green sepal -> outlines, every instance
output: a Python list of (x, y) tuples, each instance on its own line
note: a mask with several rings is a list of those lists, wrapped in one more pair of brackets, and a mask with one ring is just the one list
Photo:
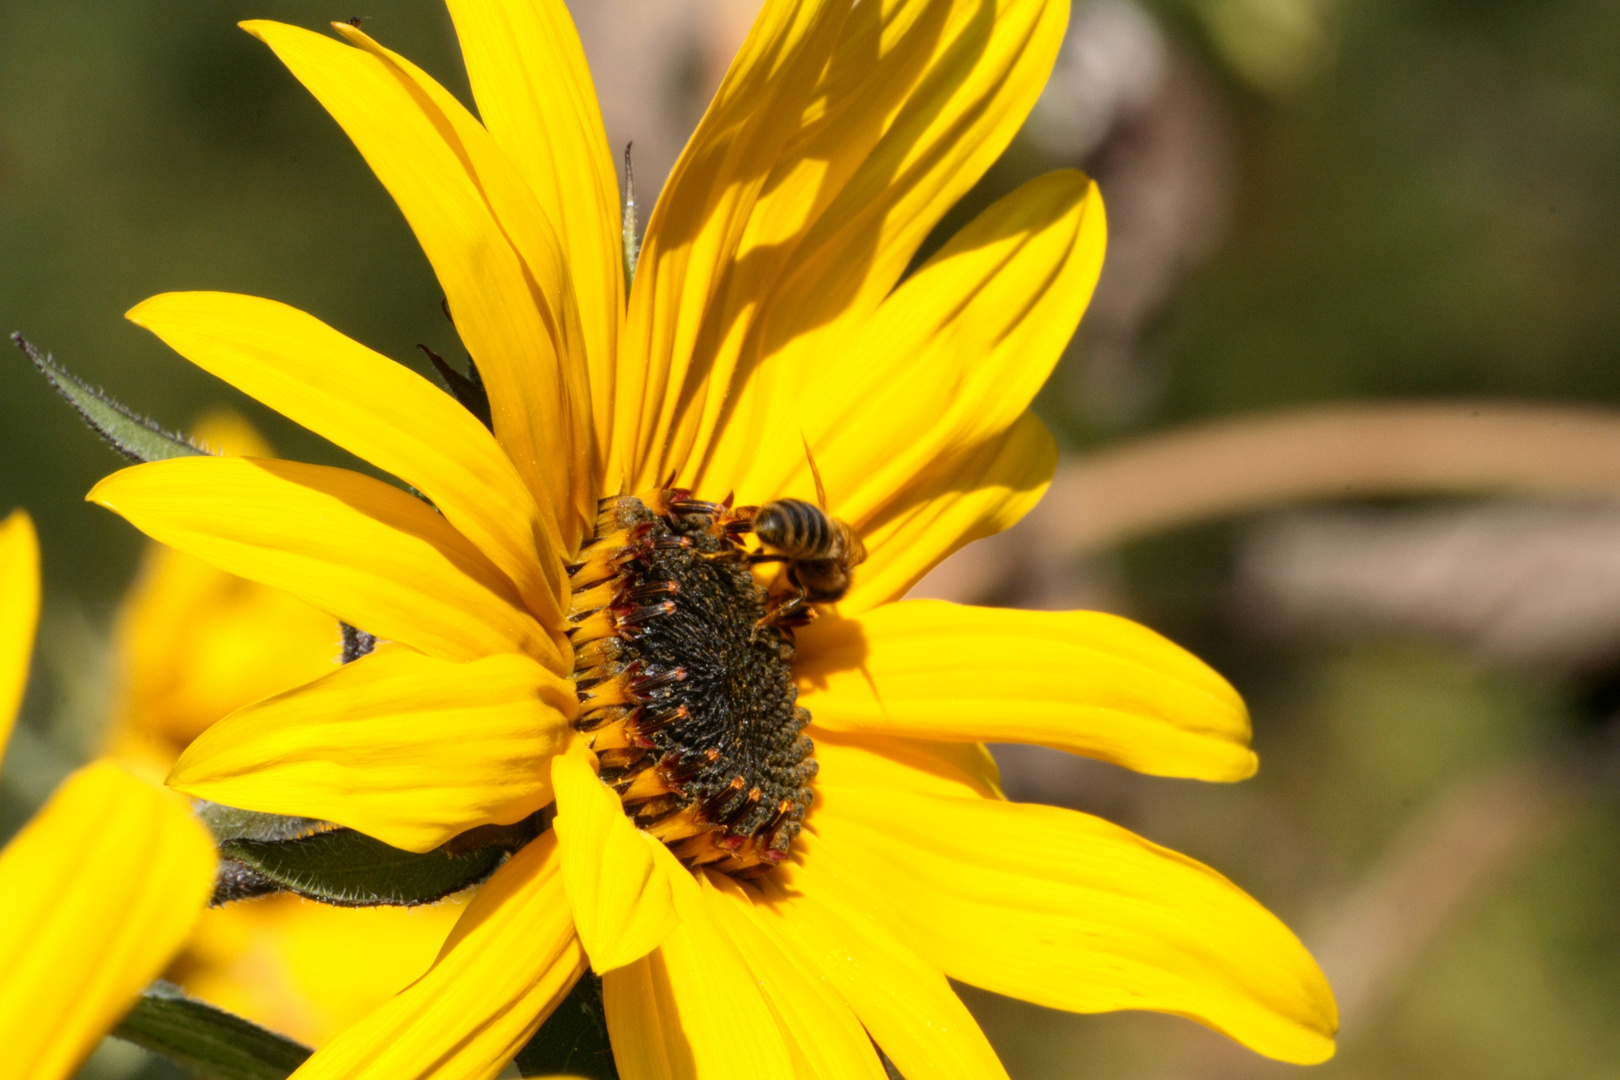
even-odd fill
[(50, 356), (42, 354), (20, 334), (12, 334), (12, 340), (80, 415), (82, 419), (119, 453), (129, 460), (142, 463), (178, 457), (207, 455), (207, 451), (195, 445), (182, 435), (168, 432), (153, 421), (134, 412), (97, 388), (93, 387), (56, 364)]
[(505, 847), (487, 847), (454, 856), (442, 848), (423, 854), (400, 850), (350, 829), (341, 828), (299, 839), (283, 841), (231, 840), (219, 845), (223, 863), (243, 866), (281, 891), (290, 891), (308, 899), (339, 906), (410, 906), (431, 903), (484, 881), (509, 852)]
[(175, 985), (161, 981), (151, 984), (112, 1034), (185, 1067), (207, 1080), (284, 1080), (311, 1056), (311, 1049), (230, 1013), (188, 997)]
[[(335, 825), (310, 818), (285, 816), (242, 810), (215, 803), (203, 802), (196, 807), (197, 817), (210, 831), (219, 846), (235, 841), (281, 843), (302, 840), (322, 832), (337, 829)], [(258, 871), (254, 866), (225, 857), (223, 851), (210, 904), (216, 906), (285, 891), (281, 884)]]
[(344, 665), (354, 662), (373, 652), (378, 642), (377, 637), (348, 623), (340, 622), (339, 626), (342, 645), (340, 657), (340, 663)]
[(418, 344), (418, 348), (426, 355), (453, 397), (488, 429), (493, 432), (492, 412), (487, 390), (475, 362), (469, 357), (467, 375), (460, 373), (441, 356), (425, 344)]
[(608, 1035), (602, 996), (602, 979), (593, 972), (586, 971), (566, 998), (562, 1001), (516, 1057), (515, 1062), (521, 1076), (570, 1075), (595, 1080), (619, 1080)]
[(631, 157), (632, 144), (627, 144), (625, 150), (625, 190), (622, 213), (621, 232), (623, 262), (627, 297), (635, 275), (639, 258), (640, 246)]
[(216, 803), (202, 802), (196, 806), (197, 817), (210, 831), (217, 843), (238, 840), (274, 842), (301, 839), (336, 827), (313, 818), (293, 817), (241, 810)]

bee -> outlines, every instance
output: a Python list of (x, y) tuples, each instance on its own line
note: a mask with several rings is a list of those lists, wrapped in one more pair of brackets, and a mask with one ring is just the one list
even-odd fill
[(838, 601), (848, 592), (853, 568), (865, 560), (868, 552), (851, 526), (825, 512), (826, 498), (819, 473), (811, 462), (820, 506), (800, 499), (786, 498), (766, 503), (752, 512), (752, 527), (762, 544), (775, 553), (756, 556), (757, 561), (778, 561), (786, 563), (786, 576), (795, 592), (771, 612), (772, 621), (784, 624), (805, 623), (814, 617), (810, 604)]

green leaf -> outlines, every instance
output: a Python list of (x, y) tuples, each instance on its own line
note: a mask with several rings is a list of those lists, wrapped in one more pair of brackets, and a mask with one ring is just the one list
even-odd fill
[(336, 827), (313, 818), (291, 817), (242, 810), (215, 803), (204, 802), (197, 805), (197, 816), (213, 835), (218, 844), (232, 840), (283, 841), (303, 838)]
[(341, 906), (410, 906), (433, 902), (483, 881), (494, 871), (510, 849), (505, 846), (487, 846), (461, 854), (451, 854), (443, 848), (423, 854), (403, 851), (354, 831), (341, 828), (298, 839), (279, 841), (232, 839), (220, 844), (220, 855), (227, 864), (237, 864), (279, 888), (321, 902)]
[(34, 365), (78, 412), (85, 422), (119, 453), (131, 461), (147, 462), (185, 456), (199, 456), (208, 453), (182, 436), (166, 431), (153, 421), (137, 414), (109, 396), (60, 367), (47, 355), (43, 355), (20, 334), (12, 334), (12, 340), (29, 358)]
[(618, 1080), (618, 1074), (607, 1032), (600, 977), (588, 970), (514, 1060), (521, 1075), (527, 1077), (561, 1074), (584, 1077), (590, 1080)]
[[(237, 840), (276, 843), (300, 840), (338, 827), (312, 818), (292, 817), (242, 810), (215, 803), (202, 802), (195, 810), (199, 819), (211, 832), (218, 845)], [(220, 864), (211, 903), (215, 906), (283, 891), (283, 886), (250, 866), (224, 857)]]
[(312, 1054), (311, 1049), (211, 1005), (186, 997), (178, 987), (160, 980), (149, 987), (112, 1034), (188, 1068), (208, 1080), (284, 1080)]

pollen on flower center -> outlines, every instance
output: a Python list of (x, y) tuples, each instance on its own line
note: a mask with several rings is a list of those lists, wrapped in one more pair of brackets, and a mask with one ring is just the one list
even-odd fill
[(769, 617), (770, 596), (755, 579), (740, 536), (749, 525), (723, 505), (696, 501), (679, 489), (667, 489), (641, 497), (621, 496), (602, 501), (595, 533), (570, 571), (573, 591), (570, 619), (581, 711), (575, 723), (599, 757), (602, 778), (619, 792), (628, 814), (690, 866), (706, 865), (745, 878), (766, 872), (787, 854), (811, 799), (810, 782), (816, 771), (812, 741), (801, 732), (811, 716), (797, 701), (789, 664), (794, 654), (791, 634)]

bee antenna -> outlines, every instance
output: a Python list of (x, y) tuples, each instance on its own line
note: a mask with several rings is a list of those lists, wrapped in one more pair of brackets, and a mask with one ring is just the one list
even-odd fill
[(804, 448), (806, 459), (813, 477), (818, 504), (823, 511), (828, 510), (828, 502), (825, 488), (821, 475), (813, 457), (807, 438), (801, 428), (801, 439)]

